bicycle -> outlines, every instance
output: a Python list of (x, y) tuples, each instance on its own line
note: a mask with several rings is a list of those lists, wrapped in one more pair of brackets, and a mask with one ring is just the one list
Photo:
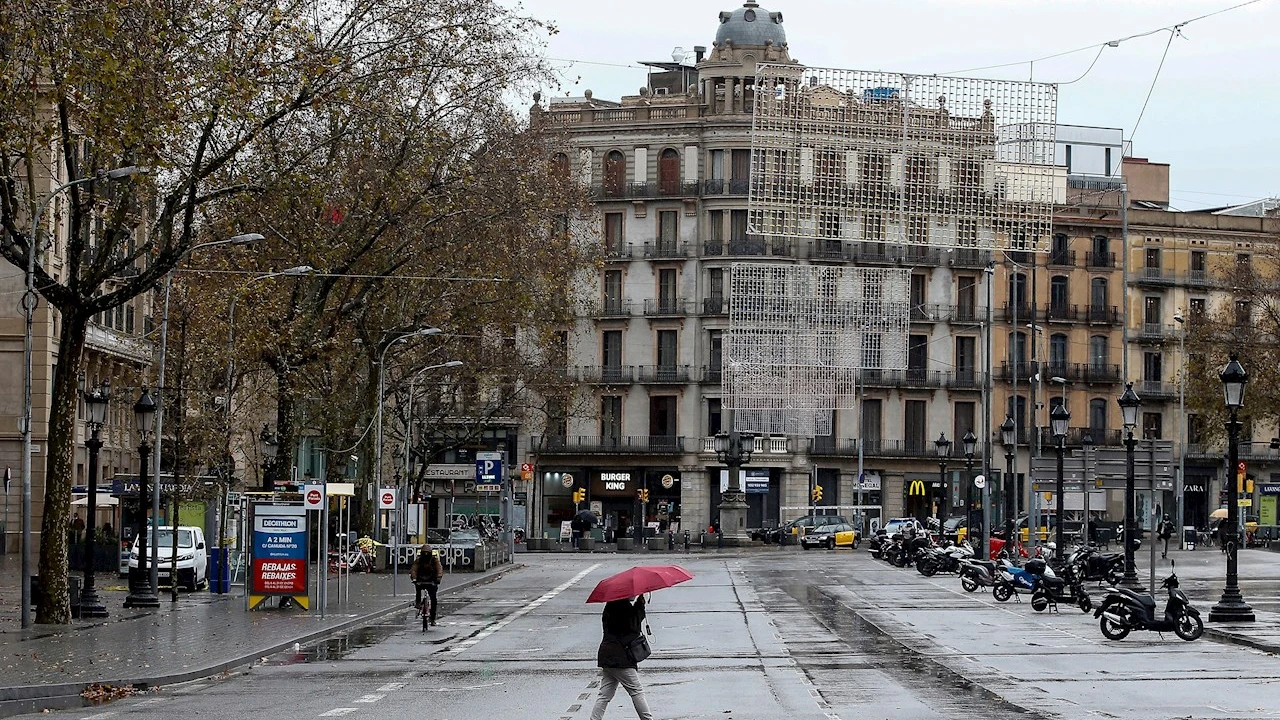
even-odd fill
[(415, 582), (415, 588), (421, 599), (415, 602), (415, 607), (416, 611), (415, 620), (420, 618), (422, 623), (422, 632), (428, 631), (432, 606), (430, 594), (425, 590), (430, 583), (419, 583)]
[(329, 571), (335, 573), (344, 570), (356, 572), (372, 572), (373, 568), (372, 554), (358, 547), (353, 547), (343, 551), (329, 552)]

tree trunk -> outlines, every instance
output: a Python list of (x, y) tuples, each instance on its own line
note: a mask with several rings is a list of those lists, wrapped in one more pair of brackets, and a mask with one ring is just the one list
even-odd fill
[[(378, 427), (374, 426), (366, 433), (365, 450), (359, 466), (360, 472), (358, 478), (359, 486), (355, 498), (359, 511), (357, 515), (357, 529), (360, 534), (374, 538), (376, 502), (370, 502), (370, 489), (376, 476)], [(377, 409), (380, 402), (376, 371), (372, 371), (365, 385), (365, 409), (372, 424), (377, 422)], [(376, 364), (371, 363), (370, 368), (376, 368)]]
[(271, 464), (274, 481), (278, 484), (283, 481), (293, 481), (293, 475), (296, 429), (294, 425), (296, 406), (292, 381), (295, 371), (291, 373), (289, 363), (281, 363), (281, 369), (276, 371), (277, 393), (277, 414), (276, 418), (277, 456)]
[(74, 481), (74, 465), (79, 379), (87, 329), (88, 317), (72, 312), (64, 312), (59, 344), (50, 414), (38, 573), (41, 579), (39, 595), (33, 599), (36, 604), (36, 624), (67, 624), (70, 620), (68, 585), (67, 529), (70, 515), (71, 491)]

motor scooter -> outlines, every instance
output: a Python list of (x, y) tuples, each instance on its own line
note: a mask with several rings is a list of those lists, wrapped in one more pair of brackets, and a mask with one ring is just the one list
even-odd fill
[(1033, 558), (1026, 563), (1023, 567), (1019, 567), (1009, 560), (1003, 560), (1000, 569), (1000, 581), (993, 587), (993, 598), (1000, 602), (1004, 602), (1013, 597), (1020, 603), (1020, 592), (1030, 592), (1035, 588), (1038, 577), (1043, 574), (1047, 566), (1043, 559)]
[(1120, 552), (1100, 553), (1095, 546), (1084, 546), (1079, 551), (1080, 573), (1082, 581), (1104, 581), (1110, 585), (1115, 585), (1119, 583), (1124, 571), (1124, 554)]
[(960, 578), (962, 588), (967, 592), (974, 592), (980, 587), (992, 587), (1000, 583), (1000, 574), (996, 561), (982, 560), (974, 558), (961, 560), (958, 573)]
[[(1049, 608), (1056, 612), (1059, 603), (1069, 603), (1077, 605), (1082, 611), (1087, 613), (1093, 609), (1092, 601), (1085, 589), (1079, 573), (1079, 555), (1078, 551), (1067, 558), (1061, 565), (1060, 576), (1050, 566), (1046, 565), (1036, 579), (1032, 591), (1031, 605), (1034, 611), (1042, 612)], [(1027, 562), (1029, 570), (1038, 569), (1043, 561), (1032, 561)]]
[(1161, 587), (1167, 589), (1168, 598), (1162, 615), (1157, 615), (1155, 598), (1150, 595), (1121, 587), (1107, 587), (1107, 594), (1094, 614), (1098, 618), (1102, 634), (1110, 640), (1121, 640), (1134, 630), (1148, 630), (1162, 633), (1172, 631), (1184, 641), (1194, 641), (1204, 633), (1204, 625), (1198, 610), (1192, 606), (1184, 593), (1178, 589), (1179, 584), (1176, 572), (1169, 576), (1161, 583)]
[(916, 568), (923, 576), (930, 577), (940, 572), (947, 573), (959, 573), (961, 566), (961, 562), (973, 556), (973, 549), (966, 544), (927, 548), (917, 562)]

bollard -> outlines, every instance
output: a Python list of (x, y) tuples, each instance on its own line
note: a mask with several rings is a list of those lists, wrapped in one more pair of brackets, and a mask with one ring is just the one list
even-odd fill
[(684, 530), (684, 552), (688, 553), (690, 544), (690, 535), (688, 530)]
[(717, 534), (717, 550), (723, 549), (723, 532)]
[(676, 543), (674, 530), (668, 530), (668, 549), (674, 552)]

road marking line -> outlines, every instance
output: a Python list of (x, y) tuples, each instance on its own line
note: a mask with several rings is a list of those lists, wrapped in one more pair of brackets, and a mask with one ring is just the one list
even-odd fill
[(321, 714), (319, 717), (335, 717), (347, 715), (356, 712), (358, 708), (343, 707), (345, 708), (336, 708)]
[(385, 694), (367, 694), (353, 701), (355, 703), (374, 703), (384, 698)]
[(404, 688), (407, 683), (388, 683), (376, 689), (375, 692), (384, 693), (389, 693)]
[(504, 628), (511, 623), (536, 609), (574, 585), (602, 565), (598, 562), (585, 569), (569, 580), (530, 602), (509, 615), (492, 623), (484, 629), (445, 652), (457, 654), (469, 649), (483, 640)]
[(138, 707), (150, 705), (155, 704), (161, 702), (161, 698), (148, 698), (150, 699), (141, 700), (133, 704), (134, 707)]
[(86, 716), (82, 720), (97, 720), (114, 716), (118, 714), (118, 711), (106, 711), (104, 712)]

